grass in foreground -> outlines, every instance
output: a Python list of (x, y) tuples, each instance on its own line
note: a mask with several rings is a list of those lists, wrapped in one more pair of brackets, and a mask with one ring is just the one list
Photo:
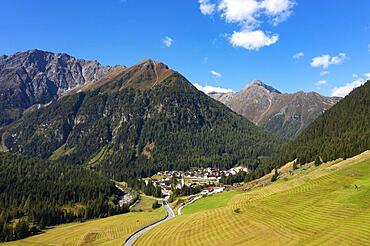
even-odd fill
[(229, 192), (220, 193), (207, 197), (203, 198), (195, 202), (194, 204), (186, 206), (183, 210), (183, 214), (191, 214), (197, 212), (203, 211), (205, 210), (217, 208), (225, 206), (230, 200), (232, 198), (238, 194), (240, 194), (240, 192), (231, 191)]
[(163, 207), (152, 212), (137, 212), (124, 214), (101, 219), (93, 220), (83, 223), (72, 223), (58, 226), (52, 229), (46, 230), (46, 232), (42, 234), (17, 241), (6, 243), (3, 246), (20, 245), (69, 245), (123, 245), (123, 242), (132, 234), (136, 231), (148, 225), (165, 217), (165, 212)]
[[(370, 238), (370, 150), (356, 157), (339, 162), (328, 163), (308, 171), (297, 170), (289, 178), (277, 181), (271, 185), (234, 195), (230, 201), (219, 207), (206, 209), (196, 209), (200, 203), (207, 200), (200, 200), (188, 207), (188, 213), (178, 217), (157, 227), (145, 234), (138, 240), (137, 245), (338, 245), (369, 245)], [(227, 192), (218, 196), (230, 196)], [(210, 198), (210, 203), (215, 202)]]
[(193, 198), (201, 194), (194, 194), (192, 195), (186, 196), (182, 196), (176, 197), (176, 198), (173, 202), (169, 204), (170, 206), (174, 211), (176, 215), (178, 215), (178, 211), (179, 207), (186, 203), (187, 203)]

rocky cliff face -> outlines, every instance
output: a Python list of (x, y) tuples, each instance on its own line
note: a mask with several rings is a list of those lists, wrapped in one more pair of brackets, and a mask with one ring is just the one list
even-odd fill
[(0, 127), (7, 124), (20, 117), (23, 111), (34, 104), (45, 104), (57, 98), (66, 91), (81, 85), (94, 82), (102, 78), (102, 76), (112, 68), (103, 66), (95, 61), (88, 61), (75, 58), (66, 54), (58, 54), (37, 50), (32, 50), (24, 52), (19, 52), (13, 55), (7, 56), (0, 56)]
[(301, 91), (296, 93), (283, 93), (257, 80), (246, 86), (239, 93), (211, 93), (208, 95), (230, 107), (234, 111), (242, 115), (251, 121), (267, 130), (281, 134), (287, 137), (292, 138), (296, 136), (321, 114), (338, 102), (341, 98), (333, 97), (326, 97), (314, 92), (305, 93)]

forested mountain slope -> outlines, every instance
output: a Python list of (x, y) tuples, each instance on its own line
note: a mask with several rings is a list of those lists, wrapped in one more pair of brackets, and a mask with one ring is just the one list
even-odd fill
[(85, 164), (119, 180), (134, 176), (147, 176), (161, 169), (184, 169), (194, 166), (216, 166), (225, 168), (240, 164), (256, 166), (274, 153), (282, 140), (274, 135), (263, 131), (247, 120), (233, 112), (222, 104), (210, 98), (198, 90), (182, 76), (161, 63), (146, 60), (134, 66), (111, 76), (111, 80), (105, 80), (96, 87), (83, 88), (76, 93), (65, 96), (45, 107), (27, 114), (20, 120), (10, 126), (3, 135), (3, 142), (9, 151), (46, 158), (66, 160), (73, 163)]
[(45, 161), (32, 158), (28, 158), (6, 153), (0, 153), (0, 228), (0, 241), (8, 241), (25, 237), (29, 235), (37, 233), (38, 230), (48, 226), (73, 221), (77, 219), (87, 219), (99, 217), (103, 217), (122, 212), (124, 211), (117, 206), (119, 190), (115, 186), (109, 179), (85, 168), (58, 162)]
[(331, 160), (342, 157), (343, 158), (350, 157), (370, 149), (370, 81), (354, 90), (347, 96), (329, 110), (319, 117), (305, 130), (283, 151), (282, 156), (284, 160), (298, 158), (301, 163), (312, 161), (316, 159), (321, 159), (324, 161)]

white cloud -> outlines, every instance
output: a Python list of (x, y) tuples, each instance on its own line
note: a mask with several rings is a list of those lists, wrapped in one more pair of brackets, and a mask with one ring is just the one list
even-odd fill
[(286, 0), (265, 0), (261, 3), (261, 7), (264, 8), (267, 14), (272, 17), (272, 21), (274, 25), (278, 25), (280, 23), (284, 21), (290, 16), (292, 12), (291, 10), (293, 6), (295, 3), (294, 1)]
[(324, 55), (318, 56), (313, 58), (311, 64), (312, 67), (318, 67), (322, 66), (325, 70), (326, 69), (330, 66), (328, 65), (334, 65), (341, 64), (346, 58), (346, 54), (344, 53), (340, 53), (336, 56)]
[(327, 84), (329, 82), (326, 80), (320, 80), (316, 82), (316, 86), (322, 86)]
[(293, 57), (293, 59), (299, 59), (304, 56), (304, 53), (303, 52), (300, 52), (296, 53)]
[[(275, 26), (284, 21), (292, 13), (292, 9), (295, 4), (295, 0), (214, 0), (217, 5), (218, 11), (223, 19), (228, 23), (236, 23), (241, 27), (241, 31), (234, 31), (229, 40), (234, 47), (242, 47), (248, 50), (257, 50), (263, 47), (269, 46), (276, 43), (279, 39), (279, 34), (268, 35), (267, 32), (258, 27), (266, 21), (271, 22)], [(213, 7), (214, 3), (209, 0), (199, 0), (201, 12), (210, 13), (216, 11)], [(202, 9), (202, 5), (206, 5), (212, 5), (209, 10), (207, 9)]]
[(364, 84), (365, 84), (366, 81), (370, 79), (370, 73), (366, 73), (365, 72), (364, 77), (360, 77), (360, 76), (356, 74), (352, 74), (352, 77), (353, 81), (342, 86), (336, 87), (333, 88), (332, 92), (332, 96), (338, 96), (343, 97), (350, 93), (352, 90)]
[(256, 21), (254, 17), (254, 16), (257, 12), (259, 8), (259, 3), (255, 0), (222, 0), (218, 6), (218, 8), (222, 13), (222, 17), (226, 19), (227, 22), (246, 22), (250, 23)]
[(173, 43), (173, 39), (170, 37), (166, 36), (163, 40), (163, 44), (167, 47), (171, 47)]
[(352, 90), (364, 84), (366, 82), (362, 79), (357, 79), (359, 80), (354, 80), (353, 82), (345, 84), (344, 86), (336, 87), (333, 88), (332, 93), (331, 95), (334, 96), (343, 97), (350, 93)]
[(200, 8), (201, 13), (204, 15), (209, 15), (213, 14), (216, 9), (216, 4), (213, 4), (208, 1), (210, 0), (199, 0)]
[(218, 78), (222, 77), (222, 74), (214, 70), (211, 70), (210, 72), (214, 77)]
[(368, 45), (368, 50), (370, 53), (370, 42)]
[(328, 71), (321, 71), (320, 73), (320, 77), (321, 75), (322, 77), (330, 74), (330, 72)]
[(273, 15), (279, 14), (289, 9), (292, 2), (288, 0), (265, 0), (260, 4), (271, 14), (275, 14)]
[(272, 45), (272, 44), (276, 43), (279, 39), (279, 35), (275, 34), (269, 36), (261, 30), (251, 31), (249, 31), (246, 29), (239, 32), (234, 31), (234, 32), (230, 38), (230, 43), (235, 47), (242, 47), (249, 50), (258, 50), (263, 47)]
[(344, 53), (339, 53), (338, 56), (331, 57), (330, 63), (333, 64), (338, 64), (342, 63), (345, 59), (346, 58), (346, 54)]
[(261, 12), (268, 16), (274, 25), (276, 25), (282, 22), (291, 15), (292, 11), (291, 10), (295, 3), (293, 0), (265, 0), (261, 1), (253, 0), (222, 0), (218, 6), (218, 8), (222, 13), (222, 17), (226, 19), (227, 22), (246, 22), (243, 24), (256, 24), (258, 18), (261, 17)]
[(192, 84), (199, 90), (202, 91), (207, 94), (212, 92), (225, 93), (233, 92), (233, 90), (226, 88), (210, 86), (209, 85), (203, 86), (197, 83)]

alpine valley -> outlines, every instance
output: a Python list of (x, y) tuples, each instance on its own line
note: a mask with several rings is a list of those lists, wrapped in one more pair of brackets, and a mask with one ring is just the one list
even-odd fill
[(370, 246), (370, 63), (370, 1), (272, 0), (139, 0), (39, 1), (9, 0), (1, 1), (0, 28), (0, 246), (266, 246), (326, 246)]
[(340, 235), (340, 242), (345, 245), (356, 243), (366, 245), (370, 239), (369, 213), (370, 141), (370, 81), (357, 88), (344, 98), (323, 96), (314, 92), (282, 93), (258, 80), (254, 81), (236, 93), (204, 93), (198, 90), (186, 78), (163, 63), (147, 59), (132, 66), (104, 66), (97, 62), (39, 50), (31, 50), (0, 57), (0, 207), (0, 241), (14, 241), (8, 245), (123, 245), (211, 245), (322, 244), (337, 244), (334, 235)]

